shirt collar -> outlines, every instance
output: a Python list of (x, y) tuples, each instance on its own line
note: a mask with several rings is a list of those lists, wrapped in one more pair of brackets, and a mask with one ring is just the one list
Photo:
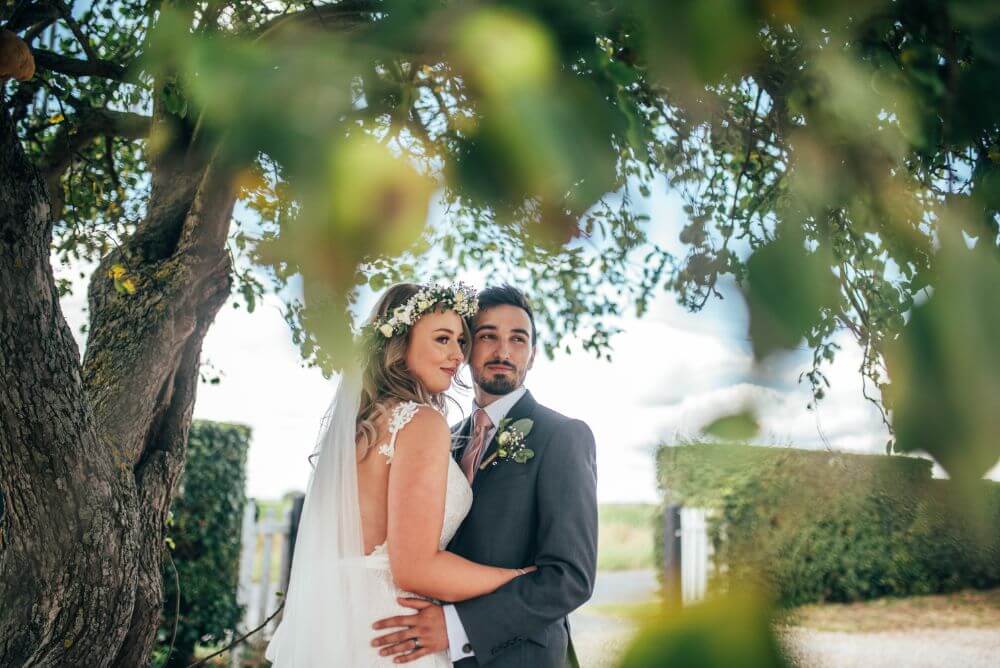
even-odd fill
[[(489, 417), (495, 428), (506, 416), (516, 403), (523, 397), (528, 390), (523, 386), (501, 397), (483, 408)], [(473, 412), (480, 407), (473, 401)]]

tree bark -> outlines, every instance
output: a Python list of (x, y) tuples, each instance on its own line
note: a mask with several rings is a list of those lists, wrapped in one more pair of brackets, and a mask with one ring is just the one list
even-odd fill
[[(0, 665), (147, 666), (161, 615), (164, 527), (175, 485), (182, 470), (199, 375), (200, 354), (204, 336), (231, 289), (231, 266), (225, 243), (235, 198), (231, 172), (193, 149), (167, 155), (152, 165), (153, 186), (147, 216), (133, 236), (102, 260), (89, 286), (91, 326), (84, 364), (60, 310), (50, 263), (51, 220), (43, 179), (22, 153), (12, 122), (4, 111), (0, 157), (0, 345), (0, 487), (6, 500), (0, 525)], [(115, 277), (129, 280), (133, 291), (117, 289)]]
[(116, 463), (114, 444), (102, 440), (80, 376), (79, 352), (61, 312), (49, 259), (52, 223), (42, 179), (23, 153), (8, 112), (0, 109), (0, 381), (0, 489), (5, 501), (0, 527), (0, 665), (101, 666), (108, 661), (108, 648), (121, 645), (134, 604), (138, 569), (138, 498), (132, 471)]
[[(154, 645), (163, 602), (161, 571), (165, 535), (164, 527), (177, 480), (182, 472), (199, 375), (200, 355), (204, 336), (231, 291), (231, 266), (225, 244), (235, 199), (231, 173), (208, 158), (188, 153), (167, 155), (153, 163), (153, 185), (147, 216), (133, 237), (102, 260), (89, 285), (91, 331), (83, 367), (83, 380), (92, 398), (100, 432), (109, 441), (119, 444), (121, 455), (134, 473), (139, 502), (140, 549), (136, 599), (126, 636), (110, 665), (129, 667), (145, 664)], [(135, 294), (121, 295), (115, 288), (111, 272), (119, 264), (135, 283)]]

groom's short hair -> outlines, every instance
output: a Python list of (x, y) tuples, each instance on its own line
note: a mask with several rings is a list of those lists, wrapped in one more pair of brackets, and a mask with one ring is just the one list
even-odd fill
[(488, 287), (478, 293), (478, 301), (480, 310), (485, 310), (502, 305), (511, 305), (522, 309), (527, 313), (531, 324), (531, 342), (533, 347), (536, 343), (536, 327), (532, 307), (526, 296), (518, 289), (508, 284), (497, 286)]

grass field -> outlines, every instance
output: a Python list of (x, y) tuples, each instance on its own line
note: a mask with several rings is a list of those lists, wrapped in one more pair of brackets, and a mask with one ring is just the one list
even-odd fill
[[(653, 524), (656, 506), (652, 504), (600, 504), (599, 509), (598, 569), (610, 571), (653, 568)], [(283, 517), (290, 502), (278, 499), (274, 500), (259, 500), (262, 516)], [(254, 581), (258, 581), (263, 547), (263, 540), (259, 540), (256, 548)], [(279, 542), (273, 541), (272, 563), (280, 564), (281, 550)], [(272, 580), (277, 581), (277, 567)]]
[(655, 504), (600, 504), (599, 512), (598, 570), (625, 570), (653, 568), (653, 525), (656, 509)]

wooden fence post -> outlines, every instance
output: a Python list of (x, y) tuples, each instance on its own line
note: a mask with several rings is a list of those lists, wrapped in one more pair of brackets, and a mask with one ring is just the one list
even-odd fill
[(289, 520), (289, 527), (288, 531), (290, 547), (289, 571), (290, 573), (291, 563), (294, 557), (294, 549), (304, 504), (305, 495), (301, 493), (296, 493), (293, 497)]
[(683, 600), (681, 553), (681, 506), (676, 504), (667, 505), (664, 515), (663, 548), (664, 561), (663, 565), (664, 573), (664, 602), (669, 607), (681, 607)]

